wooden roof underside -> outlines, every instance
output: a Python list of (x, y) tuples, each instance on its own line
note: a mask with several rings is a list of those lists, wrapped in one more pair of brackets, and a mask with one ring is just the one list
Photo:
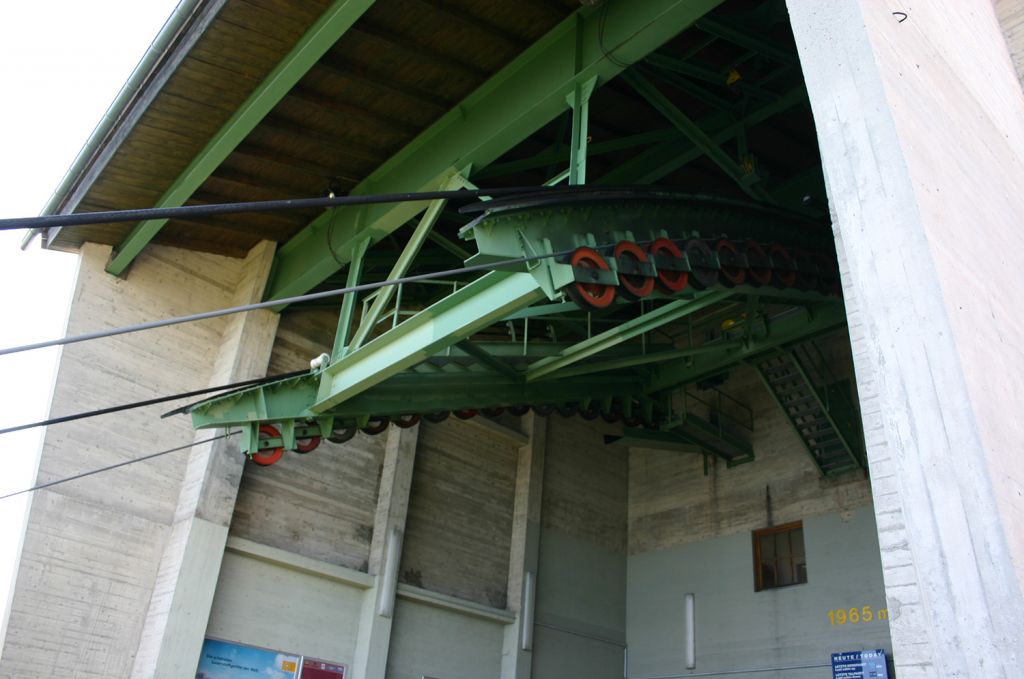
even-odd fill
[[(341, 192), (348, 191), (522, 52), (581, 6), (578, 0), (377, 0), (205, 181), (186, 205), (321, 196), (332, 180)], [(327, 0), (227, 0), (78, 202), (60, 210), (77, 212), (152, 207), (208, 142), (332, 3)], [(284, 243), (317, 216), (316, 210), (210, 217), (200, 221), (170, 220), (152, 242), (240, 257), (262, 239)], [(667, 123), (625, 84), (614, 80), (598, 90), (591, 104), (591, 138), (596, 142), (667, 127)], [(816, 154), (813, 125), (805, 107), (749, 135), (759, 146), (761, 160), (770, 160), (786, 173), (802, 169), (792, 159)], [(721, 69), (736, 61), (750, 67), (749, 53), (723, 41), (712, 44), (706, 37), (686, 30), (671, 45), (677, 54), (700, 54), (702, 61)], [(46, 245), (72, 251), (86, 241), (118, 246), (131, 230), (133, 224), (110, 224), (55, 231)], [(703, 158), (666, 178), (666, 182), (735, 193), (736, 187)], [(565, 138), (564, 123), (558, 119), (535, 134), (501, 160), (534, 154)], [(540, 185), (550, 167), (487, 180), (489, 185)], [(597, 176), (629, 158), (630, 151), (593, 157), (587, 176)], [(671, 94), (679, 107), (698, 120), (712, 109), (683, 93)], [(750, 14), (753, 0), (729, 0), (721, 9)], [(771, 38), (791, 49), (788, 27)]]
[[(533, 0), (511, 3), (495, 0), (389, 0), (376, 2), (206, 181), (187, 204), (320, 196), (333, 176), (343, 190), (348, 190), (580, 5), (573, 0)], [(130, 132), (74, 211), (82, 212), (152, 206), (221, 127), (328, 7), (328, 0), (229, 0)], [(204, 219), (201, 224), (180, 220), (170, 221), (153, 241), (239, 257), (260, 240), (286, 241), (316, 214), (293, 212)], [(74, 250), (84, 241), (118, 245), (131, 229), (131, 224), (115, 224), (59, 231), (49, 247)]]

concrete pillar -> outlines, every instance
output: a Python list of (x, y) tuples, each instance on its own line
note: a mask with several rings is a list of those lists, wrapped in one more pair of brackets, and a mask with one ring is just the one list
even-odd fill
[(353, 667), (353, 679), (384, 679), (390, 643), (396, 587), (414, 465), (419, 426), (405, 429), (392, 425), (388, 431), (370, 551), (368, 571), (375, 579), (375, 585), (364, 593)]
[[(236, 437), (198, 445), (191, 450), (174, 517), (157, 575), (132, 672), (133, 677), (177, 678), (194, 674), (198, 664), (245, 459)], [(279, 317), (266, 309), (232, 316), (226, 326), (210, 380), (211, 386), (265, 375)], [(274, 256), (274, 244), (265, 240), (251, 250), (243, 265), (241, 279), (232, 304), (239, 305), (260, 301)], [(208, 438), (216, 432), (198, 431), (196, 440)]]
[(943, 0), (913, 4), (871, 0), (787, 0), (815, 120), (840, 259), (866, 439), (896, 667), (901, 679), (924, 677), (1024, 677), (1021, 640), (1024, 634), (1024, 456), (1019, 455), (1024, 434), (1024, 320), (1024, 291), (1014, 258), (1024, 249), (1024, 200), (1019, 187), (1024, 185), (1024, 101), (990, 2)]
[[(546, 434), (546, 420), (531, 411), (521, 419), (529, 441), (518, 450), (516, 484), (508, 583), (508, 608), (517, 615), (514, 623), (507, 626), (504, 634), (501, 679), (530, 679), (532, 664), (532, 643), (524, 650), (524, 639), (532, 638), (533, 630), (524, 628), (535, 612), (536, 596), (536, 578), (538, 574), (541, 511)], [(526, 582), (532, 576), (532, 587), (527, 587)]]

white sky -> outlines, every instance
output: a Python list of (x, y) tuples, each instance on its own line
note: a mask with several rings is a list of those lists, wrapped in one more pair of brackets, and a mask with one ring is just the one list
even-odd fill
[[(36, 2), (5, 2), (0, 8), (0, 218), (38, 215), (90, 134), (174, 8), (176, 0), (47, 0)], [(38, 239), (26, 253), (18, 249), (23, 232), (0, 232), (0, 347), (9, 347), (62, 336), (76, 263), (76, 256), (39, 250)], [(0, 357), (0, 428), (46, 418), (57, 350), (53, 349)], [(40, 429), (0, 436), (0, 495), (32, 485), (41, 439)], [(27, 495), (0, 501), (0, 621), (6, 620), (9, 589), (29, 499)], [(102, 385), (81, 385), (95, 392), (95, 408), (113, 404), (104, 400)]]

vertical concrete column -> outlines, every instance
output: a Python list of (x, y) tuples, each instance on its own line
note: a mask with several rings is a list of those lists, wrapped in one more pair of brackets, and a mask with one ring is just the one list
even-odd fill
[[(237, 438), (228, 438), (197, 445), (191, 450), (172, 526), (157, 575), (132, 672), (132, 677), (178, 678), (194, 674), (200, 655), (245, 459), (240, 451)], [(214, 366), (210, 380), (211, 386), (265, 375), (270, 356), (279, 317), (266, 309), (232, 316), (225, 329), (219, 351), (213, 356)], [(239, 305), (260, 301), (274, 256), (275, 243), (264, 241), (253, 248), (244, 263), (233, 303)], [(196, 440), (209, 438), (218, 432), (198, 431)]]
[(375, 577), (375, 585), (364, 593), (353, 667), (353, 679), (384, 679), (389, 650), (398, 573), (414, 465), (419, 426), (405, 429), (392, 425), (388, 431), (369, 558), (368, 573)]
[(990, 3), (946, 0), (910, 5), (871, 0), (787, 0), (816, 125), (839, 254), (864, 425), (896, 667), (899, 677), (1024, 677), (1021, 641), (1024, 637), (1024, 520), (1024, 459), (1021, 455), (1024, 366), (1022, 358), (1024, 296), (1017, 275), (1005, 277), (999, 263), (1012, 267), (1005, 253), (1024, 249), (1020, 220), (1024, 207), (1019, 188), (1024, 182), (1024, 104)]
[[(529, 439), (526, 445), (520, 447), (518, 455), (508, 582), (508, 607), (516, 616), (515, 622), (505, 627), (501, 679), (530, 679), (532, 663), (532, 644), (523, 644), (532, 637), (533, 630), (526, 628), (535, 611), (536, 583), (539, 559), (540, 526), (546, 434), (546, 420), (531, 411), (522, 418), (522, 425)], [(529, 578), (533, 579), (532, 587), (525, 586)]]

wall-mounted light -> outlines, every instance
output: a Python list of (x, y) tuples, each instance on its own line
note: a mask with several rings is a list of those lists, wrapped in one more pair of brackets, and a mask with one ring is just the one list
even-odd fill
[(693, 593), (685, 593), (684, 598), (685, 638), (685, 663), (686, 669), (695, 669), (696, 664), (695, 651), (695, 599)]
[(532, 651), (532, 641), (534, 626), (535, 591), (535, 571), (525, 571), (524, 576), (523, 588), (522, 617), (521, 649), (525, 651)]
[(381, 579), (378, 603), (378, 615), (388, 618), (392, 617), (396, 595), (398, 574), (402, 541), (402, 532), (395, 526), (388, 536), (385, 555), (385, 563)]

